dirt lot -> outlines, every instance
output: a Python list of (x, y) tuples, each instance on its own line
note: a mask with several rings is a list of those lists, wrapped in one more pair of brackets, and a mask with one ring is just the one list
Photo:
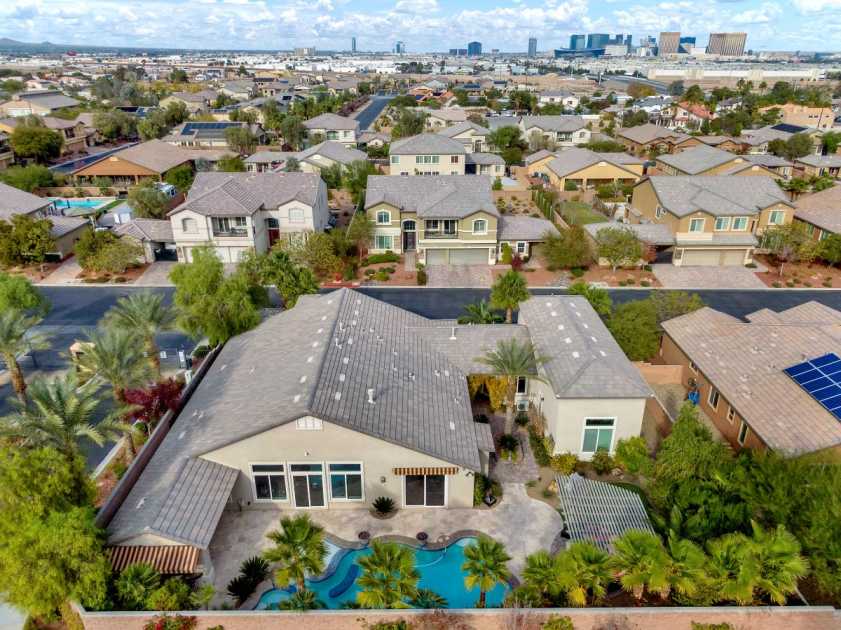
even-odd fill
[[(125, 273), (112, 275), (108, 274), (97, 274), (93, 272), (83, 271), (76, 276), (84, 283), (90, 283), (94, 284), (105, 283), (132, 283), (138, 279), (146, 270), (150, 264), (143, 264), (127, 269)], [(118, 280), (118, 278), (123, 278), (123, 280)]]
[(768, 268), (767, 272), (756, 273), (757, 277), (768, 286), (777, 288), (812, 287), (841, 287), (841, 269), (816, 262), (810, 264), (802, 263), (786, 263), (783, 267), (783, 276), (779, 274), (780, 262), (769, 256), (760, 255), (756, 257), (757, 262)]
[(618, 269), (615, 273), (610, 267), (599, 267), (593, 266), (586, 270), (584, 274), (579, 280), (590, 283), (596, 282), (605, 283), (612, 287), (625, 286), (641, 286), (660, 287), (661, 285), (653, 273), (642, 269)]

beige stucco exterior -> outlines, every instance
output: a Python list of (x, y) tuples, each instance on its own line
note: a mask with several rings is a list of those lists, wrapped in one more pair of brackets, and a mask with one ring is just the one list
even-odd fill
[(603, 161), (574, 172), (568, 173), (563, 176), (556, 174), (549, 166), (553, 158), (547, 157), (529, 166), (529, 173), (537, 173), (547, 175), (550, 184), (563, 191), (567, 181), (575, 182), (578, 188), (584, 189), (612, 183), (627, 184), (636, 183), (642, 176), (643, 164), (636, 164), (619, 166), (607, 161)]
[(425, 155), (402, 154), (390, 156), (390, 175), (465, 175), (465, 156), (461, 154), (447, 154)]
[[(298, 429), (298, 422), (294, 421), (202, 455), (206, 459), (237, 469), (241, 471), (231, 496), (231, 503), (247, 508), (287, 509), (294, 506), (288, 470), (291, 463), (322, 463), (327, 509), (367, 509), (376, 498), (383, 496), (391, 497), (400, 508), (405, 507), (403, 476), (394, 473), (395, 467), (454, 467), (452, 463), (325, 421), (321, 422), (321, 430)], [(256, 501), (250, 468), (251, 464), (285, 464), (287, 472), (287, 501)], [(362, 463), (363, 498), (359, 500), (333, 500), (329, 492), (330, 486), (327, 470), (328, 463)], [(467, 508), (473, 505), (474, 472), (456, 465), (457, 474), (446, 476), (446, 508)], [(405, 509), (435, 509), (409, 507)]]

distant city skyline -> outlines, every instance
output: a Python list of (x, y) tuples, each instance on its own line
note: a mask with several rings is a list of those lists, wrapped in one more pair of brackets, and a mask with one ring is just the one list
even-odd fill
[(630, 33), (636, 43), (643, 37), (671, 31), (696, 37), (698, 46), (706, 46), (710, 33), (747, 32), (748, 47), (755, 50), (799, 50), (826, 51), (841, 47), (841, 0), (795, 0), (784, 4), (778, 0), (722, 0), (700, 3), (683, 0), (667, 4), (659, 0), (605, 0), (506, 0), (491, 4), (477, 0), (313, 0), (200, 0), (188, 3), (175, 0), (136, 0), (130, 3), (114, 0), (12, 0), (0, 4), (0, 36), (28, 42), (48, 41), (63, 44), (176, 48), (269, 50), (313, 46), (321, 50), (348, 50), (352, 37), (356, 37), (358, 51), (390, 51), (397, 40), (405, 42), (407, 52), (437, 52), (464, 47), (470, 41), (482, 42), (483, 49), (527, 53), (529, 37), (539, 40), (541, 52), (567, 47), (571, 35), (582, 33)]

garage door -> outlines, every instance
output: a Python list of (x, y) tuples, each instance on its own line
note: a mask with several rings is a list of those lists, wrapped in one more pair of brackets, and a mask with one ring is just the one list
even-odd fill
[(450, 249), (450, 254), (449, 261), (451, 265), (488, 265), (488, 249)]
[(721, 255), (721, 265), (730, 266), (740, 266), (744, 264), (746, 250), (724, 250)]
[(719, 266), (720, 256), (721, 252), (718, 250), (684, 250), (682, 264), (684, 266)]
[(444, 249), (434, 249), (430, 250), (427, 250), (426, 255), (427, 266), (440, 265), (446, 265), (448, 262), (448, 250)]

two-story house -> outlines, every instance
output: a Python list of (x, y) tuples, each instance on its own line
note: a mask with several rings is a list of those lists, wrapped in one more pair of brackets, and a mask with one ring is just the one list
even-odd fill
[[(79, 120), (70, 120), (48, 116), (43, 116), (38, 119), (45, 127), (59, 134), (62, 138), (63, 143), (61, 151), (62, 155), (84, 151), (88, 145), (89, 133), (84, 123)], [(17, 126), (24, 124), (25, 118), (19, 117), (11, 117), (0, 120), (0, 131), (11, 134)]]
[(356, 147), (359, 130), (359, 124), (357, 120), (330, 113), (325, 113), (308, 120), (303, 123), (310, 144), (316, 144), (322, 141), (327, 140), (338, 142), (352, 148)]
[(238, 173), (202, 172), (197, 174), (185, 202), (169, 213), (179, 261), (191, 262), (192, 248), (209, 243), (223, 262), (237, 262), (246, 251), (266, 252), (279, 239), (305, 239), (309, 233), (323, 231), (328, 224), (329, 216), (326, 185), (315, 173)]
[(540, 106), (553, 105), (560, 105), (566, 109), (571, 110), (575, 109), (580, 103), (580, 98), (568, 90), (559, 90), (555, 91), (544, 91), (539, 93), (538, 98), (538, 103)]
[(665, 154), (657, 157), (656, 166), (662, 174), (673, 175), (749, 175), (770, 176), (776, 179), (781, 177), (778, 173), (758, 163), (748, 160), (746, 156), (739, 155), (704, 144), (673, 154)]
[(207, 89), (194, 92), (175, 92), (160, 101), (160, 106), (166, 108), (172, 102), (183, 103), (189, 113), (192, 114), (207, 112), (212, 102), (218, 98), (218, 91)]
[(489, 129), (471, 121), (465, 121), (437, 131), (439, 134), (458, 141), (462, 142), (467, 152), (481, 153), (489, 151), (488, 137), (490, 133)]
[(541, 150), (527, 157), (525, 162), (529, 175), (540, 176), (561, 191), (565, 190), (568, 182), (574, 183), (576, 189), (586, 189), (608, 184), (626, 185), (636, 183), (643, 175), (644, 159), (625, 153), (597, 153), (587, 149), (575, 147), (553, 153), (547, 150)]
[(536, 136), (540, 137), (551, 147), (569, 147), (589, 143), (591, 136), (591, 132), (586, 121), (581, 116), (567, 115), (557, 115), (555, 116), (521, 116), (518, 125), (524, 138), (529, 142)]
[(424, 133), (393, 141), (389, 147), (390, 174), (406, 176), (415, 175), (435, 176), (442, 175), (464, 175), (467, 151), (463, 142), (435, 133)]
[(676, 240), (672, 260), (675, 266), (714, 266), (743, 265), (752, 262), (754, 251), (758, 244), (757, 238), (767, 227), (789, 224), (793, 220), (794, 207), (772, 177), (745, 177), (733, 175), (717, 176), (654, 176), (643, 179), (635, 185), (632, 200), (631, 221), (668, 225)]
[(12, 96), (11, 100), (0, 103), (0, 115), (15, 117), (34, 115), (39, 116), (46, 116), (59, 109), (75, 107), (80, 104), (78, 100), (67, 96), (58, 90), (34, 90), (22, 92)]
[(625, 146), (627, 151), (636, 155), (640, 155), (652, 153), (658, 154), (669, 153), (675, 153), (685, 149), (703, 144), (700, 139), (666, 127), (649, 123), (627, 128), (621, 128), (616, 131), (616, 139)]

